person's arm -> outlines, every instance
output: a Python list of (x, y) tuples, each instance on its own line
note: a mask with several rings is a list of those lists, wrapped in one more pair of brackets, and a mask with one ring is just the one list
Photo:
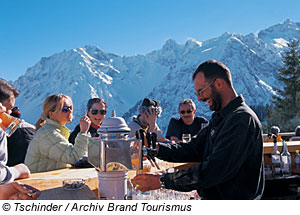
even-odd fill
[(74, 145), (76, 137), (77, 137), (77, 135), (80, 131), (80, 125), (77, 125), (73, 131), (71, 133), (68, 140), (70, 140), (68, 141)]
[[(78, 133), (78, 134), (75, 140), (75, 144), (73, 145), (66, 140), (61, 134), (57, 133), (59, 134), (53, 134), (56, 136), (53, 136), (49, 137), (52, 143), (48, 150), (48, 157), (51, 159), (61, 162), (70, 164), (74, 164), (75, 161), (80, 159), (82, 157), (87, 155), (88, 143), (88, 138), (89, 138), (86, 134)], [(44, 150), (42, 151), (47, 151), (47, 150), (48, 149)]]
[(33, 187), (28, 185), (23, 184), (16, 182), (10, 182), (12, 183), (1, 184), (0, 187), (0, 200), (32, 200), (37, 199), (40, 195), (40, 191)]
[(177, 144), (159, 143), (158, 146), (158, 152), (157, 157), (160, 159), (171, 162), (198, 162), (202, 161), (203, 155), (204, 154), (206, 137), (208, 132), (208, 128), (206, 127), (200, 132), (199, 132), (197, 136), (192, 138), (189, 144), (178, 142)]
[(30, 173), (29, 169), (23, 164), (19, 164), (13, 167), (10, 167), (6, 166), (7, 158), (7, 138), (4, 131), (0, 128), (0, 181), (1, 183), (5, 183), (11, 181), (12, 181), (18, 178), (28, 178)]
[(85, 133), (87, 133), (89, 127), (90, 121), (87, 117), (83, 117), (85, 118), (81, 118), (80, 125), (80, 133), (78, 133), (76, 138), (75, 139), (75, 144), (73, 145), (60, 133), (57, 130), (49, 131), (47, 138), (50, 140), (51, 144), (42, 144), (39, 146), (44, 148), (41, 151), (45, 153), (43, 156), (46, 156), (56, 161), (70, 164), (74, 164), (75, 161), (87, 155), (88, 146), (88, 142), (89, 136)]

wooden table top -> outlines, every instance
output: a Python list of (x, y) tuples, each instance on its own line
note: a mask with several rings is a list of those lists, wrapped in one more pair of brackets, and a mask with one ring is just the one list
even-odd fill
[[(87, 190), (91, 190), (93, 194), (99, 197), (98, 182), (98, 176), (97, 171), (93, 168), (67, 168), (45, 172), (35, 173), (31, 174), (30, 178), (19, 180), (18, 181), (22, 183), (30, 185), (42, 191), (42, 193), (39, 199), (80, 199), (91, 199), (96, 198)], [(77, 179), (75, 178), (85, 179), (85, 183), (88, 187), (84, 189), (76, 191), (67, 191), (63, 190), (62, 184), (64, 179)], [(159, 160), (159, 165), (162, 167), (160, 171), (153, 167), (139, 171), (142, 172), (157, 172), (162, 171), (165, 169), (173, 168), (176, 169), (188, 169), (191, 165), (195, 165), (197, 163), (172, 163), (164, 162)], [(128, 171), (128, 177), (132, 178), (136, 175), (137, 171)], [(81, 195), (78, 194), (81, 193)]]
[[(30, 178), (26, 179), (18, 180), (19, 182), (33, 186), (38, 189), (42, 191), (42, 193), (39, 199), (93, 199), (97, 199), (97, 195), (99, 198), (98, 183), (98, 176), (97, 171), (93, 168), (67, 168), (45, 172), (31, 174)], [(161, 170), (157, 170), (156, 168), (152, 167), (146, 168), (138, 172), (161, 172), (170, 168), (179, 169), (186, 169), (192, 166), (197, 165), (197, 163), (171, 163), (157, 160)], [(76, 191), (67, 191), (63, 189), (62, 185), (63, 179), (75, 179), (77, 178), (84, 179), (87, 186), (83, 189)], [(300, 149), (300, 141), (294, 141), (290, 142), (287, 142), (288, 146), (290, 152), (295, 152), (296, 149)], [(273, 142), (264, 143), (264, 154), (270, 154), (273, 150)], [(128, 177), (133, 178), (137, 173), (137, 171), (128, 171)], [(278, 149), (282, 146), (282, 142), (278, 142)]]
[(60, 187), (52, 188), (41, 191), (41, 195), (39, 196), (38, 200), (98, 200), (99, 198), (90, 190), (88, 186), (85, 185), (82, 189), (78, 190), (66, 190), (62, 187)]

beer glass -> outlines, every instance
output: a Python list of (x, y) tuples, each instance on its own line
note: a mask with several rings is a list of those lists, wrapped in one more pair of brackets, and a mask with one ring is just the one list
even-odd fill
[(21, 119), (17, 118), (7, 114), (7, 113), (4, 112), (0, 114), (0, 119), (2, 120), (0, 124), (0, 126), (2, 129), (2, 130), (6, 132), (8, 138), (9, 137), (10, 137), (17, 128), (17, 127), (21, 121)]

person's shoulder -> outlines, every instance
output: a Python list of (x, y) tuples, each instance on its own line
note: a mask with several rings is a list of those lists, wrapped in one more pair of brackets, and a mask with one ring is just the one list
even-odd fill
[(60, 132), (59, 128), (54, 125), (50, 124), (46, 124), (48, 123), (44, 124), (40, 129), (39, 128), (36, 134), (36, 136), (40, 136), (41, 137), (46, 136), (50, 137), (48, 136), (56, 136), (58, 132), (59, 134)]
[(238, 108), (231, 114), (230, 121), (236, 121), (240, 123), (241, 124), (249, 124), (250, 121), (254, 122), (254, 124), (259, 124), (261, 127), (261, 123), (256, 114), (249, 106), (245, 104), (246, 105), (242, 105)]
[(35, 129), (35, 126), (29, 123), (24, 120), (21, 120), (20, 125), (19, 123), (18, 128), (31, 128)]
[(170, 120), (169, 125), (180, 124), (181, 122), (180, 123), (181, 119), (180, 117), (172, 117)]
[(135, 131), (140, 129), (141, 127), (137, 122), (133, 121), (132, 121), (128, 123), (128, 127), (131, 129), (131, 133), (135, 133)]
[(170, 120), (170, 122), (179, 122), (181, 118), (179, 117), (172, 117)]
[(197, 116), (193, 119), (197, 122), (202, 123), (208, 123), (208, 121), (205, 117), (199, 116)]

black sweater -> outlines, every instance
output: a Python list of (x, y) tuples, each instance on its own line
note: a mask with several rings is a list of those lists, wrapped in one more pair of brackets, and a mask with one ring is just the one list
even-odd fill
[(170, 162), (200, 162), (199, 164), (186, 170), (181, 170), (164, 176), (166, 188), (182, 191), (186, 191), (197, 190), (200, 196), (206, 199), (251, 199), (260, 198), (263, 192), (264, 183), (263, 152), (263, 142), (261, 124), (256, 115), (245, 103), (242, 96), (238, 96), (220, 111), (213, 114), (208, 126), (201, 130), (195, 138), (193, 138), (189, 144), (179, 143), (174, 145), (168, 144), (160, 144), (157, 157)]
[[(69, 137), (69, 142), (73, 144), (73, 146), (75, 142), (75, 138), (77, 137), (77, 135), (80, 131), (80, 125), (78, 124), (72, 132)], [(99, 137), (99, 134), (97, 133), (97, 129), (91, 126), (90, 125), (89, 131), (91, 135), (91, 137)]]

